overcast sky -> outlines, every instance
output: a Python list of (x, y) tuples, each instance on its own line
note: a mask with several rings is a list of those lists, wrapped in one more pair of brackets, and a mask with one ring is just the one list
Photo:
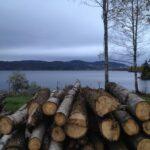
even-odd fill
[(18, 60), (27, 59), (46, 60), (50, 61), (55, 60), (69, 60), (74, 59), (93, 60), (98, 58), (97, 56), (102, 49), (103, 39), (103, 28), (102, 24), (100, 11), (98, 8), (94, 8), (86, 6), (80, 3), (80, 0), (75, 2), (72, 0), (0, 0), (0, 60)]
[(80, 3), (82, 0), (0, 0), (0, 60), (44, 60), (48, 61), (59, 60), (67, 60), (78, 59), (90, 61), (98, 60), (98, 55), (103, 49), (103, 28), (101, 16), (101, 12), (100, 8), (96, 8), (90, 7)]

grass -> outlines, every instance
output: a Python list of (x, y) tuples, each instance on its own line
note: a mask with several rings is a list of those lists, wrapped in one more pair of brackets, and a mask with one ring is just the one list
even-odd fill
[(150, 103), (150, 94), (140, 94), (140, 98), (141, 97)]
[(14, 112), (15, 111), (18, 109), (24, 104), (31, 99), (31, 96), (18, 95), (16, 96), (11, 96), (7, 97), (5, 101), (6, 101), (5, 109), (8, 111)]

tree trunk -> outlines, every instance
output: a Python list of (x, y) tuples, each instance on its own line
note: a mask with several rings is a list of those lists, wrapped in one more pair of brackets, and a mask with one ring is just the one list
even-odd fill
[(58, 126), (53, 125), (55, 126), (52, 127), (52, 131), (51, 136), (54, 141), (59, 142), (63, 142), (65, 140), (66, 136), (63, 128)]
[(45, 102), (42, 106), (43, 113), (48, 116), (54, 115), (56, 112), (60, 103), (64, 97), (65, 95), (65, 91), (61, 91), (61, 90), (57, 92), (55, 92), (55, 94), (48, 99), (49, 100)]
[(81, 92), (83, 92), (87, 101), (92, 109), (98, 116), (102, 117), (107, 114), (117, 109), (119, 106), (120, 105), (116, 99), (108, 93), (103, 90), (95, 90), (89, 89), (85, 89)]
[(44, 124), (40, 124), (40, 125), (36, 127), (33, 131), (31, 136), (29, 140), (28, 146), (29, 150), (40, 150), (42, 144), (43, 136), (44, 138), (45, 128)]
[(64, 100), (63, 100), (58, 109), (55, 115), (55, 118), (54, 118), (56, 125), (61, 126), (65, 125), (66, 121), (68, 117), (73, 103), (74, 97), (80, 86), (80, 82), (76, 82), (72, 89), (69, 91), (68, 92), (67, 96), (65, 96)]
[(139, 127), (138, 125), (131, 115), (125, 111), (121, 110), (117, 110), (119, 111), (115, 111), (114, 114), (114, 115), (121, 125), (124, 131), (127, 135), (131, 136), (135, 135), (139, 133)]
[(63, 147), (61, 143), (53, 141), (51, 141), (49, 148), (49, 150), (63, 150)]
[(103, 18), (104, 32), (104, 54), (105, 62), (104, 60), (105, 75), (105, 88), (106, 86), (106, 85), (109, 81), (109, 67), (108, 52), (108, 0), (104, 0), (102, 1), (103, 3)]
[(27, 110), (26, 105), (23, 105), (20, 109), (13, 114), (11, 115), (5, 116), (0, 119), (0, 133), (5, 134), (10, 134), (17, 125), (22, 124), (26, 121), (27, 115)]
[(142, 125), (144, 133), (147, 133), (145, 134), (150, 135), (150, 120), (143, 122), (143, 125)]
[(107, 88), (109, 92), (116, 96), (118, 99), (119, 97), (120, 102), (123, 104), (127, 105), (128, 110), (135, 116), (140, 120), (143, 121), (149, 120), (150, 118), (150, 107), (149, 103), (144, 100), (138, 96), (134, 94), (133, 94), (121, 86), (116, 84), (117, 83), (109, 83), (108, 85), (107, 83)]
[(77, 95), (76, 101), (74, 103), (72, 110), (65, 127), (65, 131), (67, 135), (71, 138), (74, 138), (75, 139), (83, 137), (86, 133), (88, 128), (87, 115), (85, 102), (83, 97), (79, 95), (78, 97)]
[(100, 131), (104, 138), (105, 138), (110, 141), (118, 141), (120, 136), (120, 128), (119, 124), (115, 119), (110, 117), (111, 118), (107, 118), (103, 120), (101, 120), (99, 121), (99, 125)]

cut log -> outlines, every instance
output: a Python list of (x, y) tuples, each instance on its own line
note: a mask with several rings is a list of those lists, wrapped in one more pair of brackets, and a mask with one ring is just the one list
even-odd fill
[(40, 150), (42, 143), (43, 137), (45, 132), (45, 128), (44, 124), (40, 124), (39, 126), (34, 129), (31, 136), (29, 140), (28, 146), (29, 150)]
[(83, 150), (95, 150), (94, 146), (90, 141), (88, 144), (83, 147)]
[(50, 132), (46, 131), (44, 136), (41, 148), (41, 150), (49, 150), (50, 142), (51, 138), (49, 133)]
[(68, 117), (73, 103), (74, 97), (80, 86), (80, 83), (78, 82), (76, 82), (72, 89), (68, 92), (70, 94), (67, 94), (62, 102), (59, 107), (55, 115), (55, 118), (54, 118), (56, 125), (61, 126), (65, 125), (66, 121)]
[(131, 136), (135, 135), (139, 133), (139, 125), (137, 123), (129, 113), (123, 110), (117, 110), (119, 111), (115, 111), (114, 114), (117, 120), (118, 120), (122, 127), (124, 131), (127, 135)]
[(55, 93), (51, 96), (50, 97), (42, 106), (42, 110), (45, 115), (50, 116), (55, 114), (60, 103), (64, 97), (65, 95), (65, 91), (61, 90), (57, 92), (56, 90)]
[(50, 93), (51, 92), (47, 89), (43, 89), (41, 90), (37, 93), (36, 94), (28, 104), (27, 109), (28, 107), (28, 115), (27, 126), (30, 127), (36, 127), (34, 126), (38, 125), (39, 122), (42, 121), (43, 115), (41, 107), (42, 107), (42, 104), (48, 100)]
[(64, 131), (62, 127), (56, 126), (54, 125), (52, 129), (52, 131), (51, 136), (54, 141), (59, 142), (63, 142), (65, 140), (66, 136)]
[(29, 116), (30, 114), (34, 114), (33, 113), (36, 109), (37, 107), (38, 109), (39, 105), (41, 105), (46, 101), (47, 101), (50, 95), (50, 93), (49, 89), (42, 89), (38, 92), (37, 92), (28, 104), (28, 112)]
[(128, 142), (132, 149), (141, 150), (150, 150), (150, 138), (146, 137), (143, 137), (145, 136), (138, 134), (140, 135), (132, 136), (133, 137), (130, 136), (126, 138)]
[(6, 145), (11, 138), (13, 134), (8, 134), (10, 135), (3, 135), (1, 139), (0, 140), (0, 150), (4, 150)]
[(143, 122), (143, 125), (142, 125), (144, 133), (147, 133), (145, 134), (150, 135), (150, 120)]
[(82, 93), (84, 93), (86, 99), (90, 106), (93, 110), (98, 116), (102, 117), (107, 114), (115, 110), (119, 107), (119, 103), (118, 102), (115, 98), (103, 90), (101, 89), (102, 90), (97, 90), (87, 89), (87, 88), (83, 90)]
[(83, 137), (86, 134), (88, 127), (87, 115), (85, 102), (83, 97), (79, 95), (74, 103), (72, 110), (66, 124), (65, 129), (66, 134), (70, 137), (75, 139)]
[(118, 122), (113, 118), (107, 118), (105, 119), (100, 121), (99, 124), (100, 131), (104, 138), (105, 138), (110, 141), (118, 141), (118, 140), (120, 136), (120, 127)]
[(97, 136), (95, 136), (97, 135), (92, 133), (92, 136), (90, 133), (91, 137), (90, 135), (90, 140), (93, 144), (94, 146), (94, 150), (104, 150), (104, 145), (101, 137)]
[(49, 150), (63, 150), (63, 148), (62, 144), (52, 140), (49, 147)]
[(19, 131), (15, 134), (14, 134), (5, 147), (5, 150), (26, 150), (27, 149), (26, 145), (27, 145), (24, 134), (23, 132), (25, 131)]
[(118, 98), (119, 98), (120, 102), (123, 104), (127, 105), (127, 107), (131, 113), (135, 116), (140, 120), (143, 121), (150, 120), (150, 104), (135, 94), (133, 94), (123, 87), (115, 83), (108, 83), (106, 89), (112, 94)]
[(20, 109), (13, 114), (11, 115), (5, 116), (0, 119), (0, 133), (5, 134), (10, 134), (17, 125), (22, 124), (26, 121), (27, 114), (27, 110), (26, 105), (23, 105)]

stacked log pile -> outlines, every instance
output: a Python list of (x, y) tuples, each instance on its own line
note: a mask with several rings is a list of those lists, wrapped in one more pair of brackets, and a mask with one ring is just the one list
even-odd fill
[(26, 149), (33, 150), (131, 150), (150, 150), (150, 105), (136, 95), (131, 93), (126, 89), (114, 83), (109, 83), (107, 86), (107, 92), (102, 89), (81, 88), (80, 82), (78, 80), (74, 85), (59, 91), (55, 90), (51, 92), (47, 89), (42, 89), (32, 98), (30, 102), (21, 107), (19, 110), (12, 114), (6, 115), (0, 118), (0, 133), (4, 135), (0, 138), (0, 150), (21, 150), (19, 149), (28, 150)]
[(3, 91), (0, 91), (0, 114), (4, 109), (5, 101), (4, 101), (7, 95), (7, 92)]

